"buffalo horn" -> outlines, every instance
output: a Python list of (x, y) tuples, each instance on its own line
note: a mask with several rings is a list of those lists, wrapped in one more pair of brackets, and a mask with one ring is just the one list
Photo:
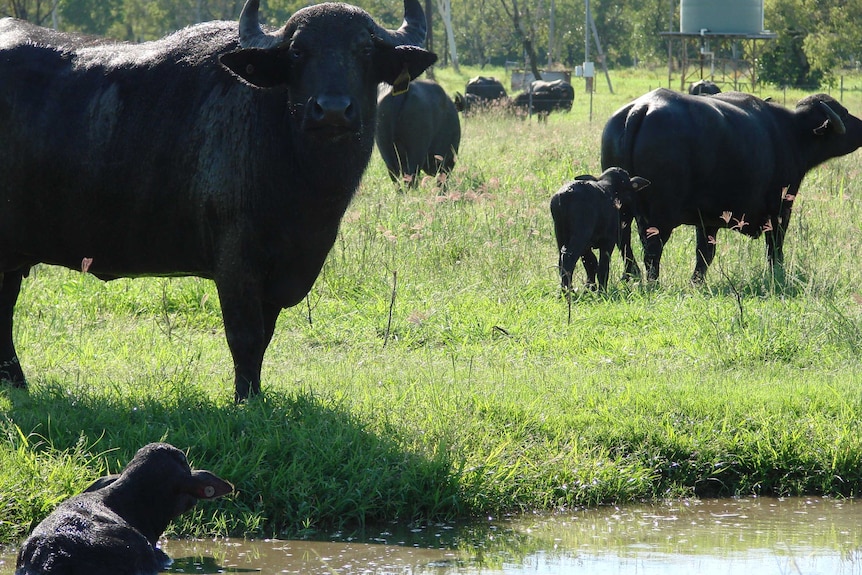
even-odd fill
[[(393, 31), (383, 28), (372, 21), (373, 32), (381, 40), (390, 45), (410, 45), (423, 47), (425, 42), (427, 27), (425, 15), (419, 0), (404, 0), (404, 19), (400, 28)], [(247, 0), (242, 10), (239, 21), (240, 37), (240, 43), (243, 48), (270, 48), (280, 43), (281, 38), (267, 34), (262, 30), (259, 19), (259, 0)]]
[(262, 30), (259, 19), (259, 0), (247, 0), (241, 12), (239, 22), (240, 45), (244, 48), (267, 48), (275, 46), (279, 40), (268, 35)]
[(419, 0), (404, 0), (404, 19), (400, 28), (393, 31), (387, 30), (381, 27), (377, 26), (375, 33), (379, 38), (392, 45), (408, 45), (424, 47), (427, 29), (427, 23), (425, 15)]
[(835, 111), (827, 104), (821, 100), (818, 103), (829, 120), (836, 134), (842, 135), (846, 133), (846, 128), (844, 123)]

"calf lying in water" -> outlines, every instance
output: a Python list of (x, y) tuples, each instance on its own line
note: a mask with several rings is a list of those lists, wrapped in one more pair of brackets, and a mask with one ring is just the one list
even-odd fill
[(121, 474), (104, 477), (96, 481), (82, 493), (65, 501), (37, 526), (24, 543), (18, 555), (15, 575), (154, 575), (168, 566), (172, 561), (155, 545), (172, 519), (191, 509), (199, 499), (213, 499), (233, 491), (232, 485), (207, 471), (191, 469), (183, 452), (167, 443), (151, 443), (140, 449)]
[[(597, 280), (599, 289), (604, 290), (607, 285), (611, 254), (615, 245), (620, 243), (620, 210), (630, 211), (634, 202), (633, 193), (649, 185), (649, 181), (641, 177), (631, 176), (623, 169), (614, 167), (606, 169), (598, 178), (589, 175), (579, 176), (573, 181), (566, 184), (551, 198), (550, 206), (559, 252), (559, 268), (563, 290), (570, 290), (572, 277), (577, 260), (581, 258), (588, 277), (588, 287), (595, 287)], [(592, 249), (599, 249), (599, 260), (593, 254)]]

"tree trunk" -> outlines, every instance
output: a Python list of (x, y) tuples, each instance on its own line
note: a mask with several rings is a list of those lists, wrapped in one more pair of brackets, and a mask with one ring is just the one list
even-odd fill
[[(531, 39), (525, 32), (521, 21), (518, 0), (511, 0), (511, 7), (507, 4), (506, 0), (500, 0), (505, 11), (513, 23), (516, 35), (521, 41), (525, 51), (534, 79), (541, 80), (542, 78), (538, 68), (538, 62), (534, 46)], [(527, 11), (527, 16), (529, 19), (529, 14)]]
[(460, 73), (457, 51), (452, 23), (451, 0), (437, 0), (437, 6), (445, 27), (449, 52), (453, 68), (455, 72)]

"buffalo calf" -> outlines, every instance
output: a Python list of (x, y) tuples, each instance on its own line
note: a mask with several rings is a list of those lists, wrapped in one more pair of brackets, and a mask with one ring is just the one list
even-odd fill
[(65, 501), (37, 526), (24, 543), (18, 555), (15, 575), (154, 575), (168, 566), (172, 561), (155, 545), (172, 519), (191, 509), (199, 499), (212, 499), (231, 493), (232, 485), (207, 471), (191, 469), (183, 452), (167, 443), (151, 443), (140, 449), (121, 474), (104, 477), (96, 481), (82, 493)]
[[(563, 289), (570, 289), (572, 277), (577, 260), (581, 258), (588, 277), (588, 286), (594, 287), (598, 278), (598, 286), (602, 291), (607, 287), (611, 253), (620, 239), (620, 211), (627, 211), (633, 201), (632, 193), (649, 185), (649, 181), (637, 176), (632, 177), (623, 169), (612, 167), (603, 172), (598, 178), (588, 175), (581, 176), (563, 186), (551, 199), (550, 206), (559, 252), (559, 269)], [(599, 249), (599, 260), (593, 255), (592, 249)]]

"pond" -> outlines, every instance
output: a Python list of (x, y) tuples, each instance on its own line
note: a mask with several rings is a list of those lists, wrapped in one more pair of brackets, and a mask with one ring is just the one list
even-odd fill
[[(339, 533), (319, 541), (217, 539), (212, 541), (164, 540), (162, 547), (175, 561), (170, 573), (349, 574), (409, 574), (413, 575), (496, 574), (636, 574), (695, 575), (754, 573), (761, 575), (862, 575), (862, 502), (819, 498), (744, 498), (713, 500), (690, 500), (607, 508), (557, 514), (534, 514), (461, 526), (445, 524), (402, 530), (394, 528), (363, 535)], [(0, 575), (13, 575), (14, 553), (0, 554)]]

